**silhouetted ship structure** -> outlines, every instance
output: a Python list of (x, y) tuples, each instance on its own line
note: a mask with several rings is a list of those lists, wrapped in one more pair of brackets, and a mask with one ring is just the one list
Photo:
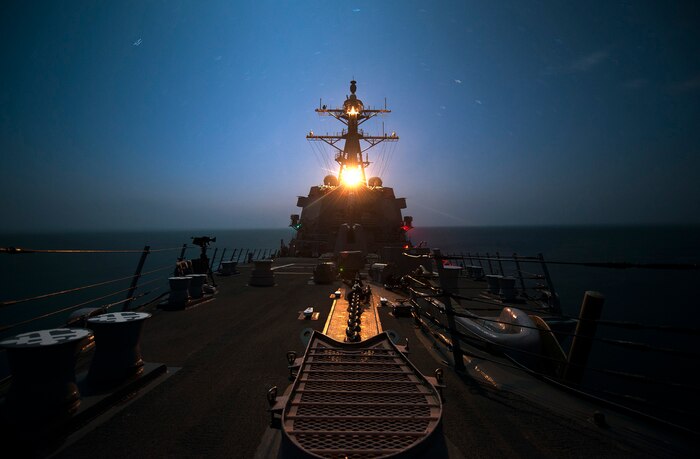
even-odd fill
[(402, 217), (401, 210), (406, 208), (406, 198), (396, 198), (393, 189), (384, 185), (380, 177), (366, 177), (366, 167), (370, 165), (365, 152), (383, 142), (394, 142), (398, 140), (396, 133), (377, 136), (366, 134), (359, 126), (378, 115), (390, 113), (388, 109), (375, 109), (365, 108), (363, 103), (356, 95), (356, 81), (351, 81), (350, 94), (341, 108), (328, 108), (324, 105), (315, 110), (321, 115), (331, 116), (347, 126), (341, 133), (334, 135), (317, 135), (311, 132), (306, 137), (311, 141), (323, 141), (336, 150), (335, 159), (339, 166), (337, 177), (329, 174), (324, 178), (323, 185), (311, 187), (308, 196), (299, 196), (297, 206), (302, 208), (301, 215), (292, 214), (290, 226), (298, 232), (290, 243), (290, 253), (294, 256), (318, 256), (324, 253), (345, 250), (359, 250), (365, 253), (378, 253), (383, 247), (403, 247), (407, 242), (406, 232), (412, 228), (412, 216)]
[[(586, 291), (578, 320), (563, 316), (544, 257), (443, 253), (438, 249), (409, 247), (406, 236), (412, 218), (400, 216), (406, 204), (376, 178), (365, 179), (366, 158), (359, 144), (398, 140), (395, 135), (365, 136), (357, 126), (383, 110), (364, 109), (354, 83), (342, 109), (317, 109), (348, 125), (340, 136), (306, 136), (333, 145), (345, 139), (335, 158), (341, 169), (297, 202), (303, 212), (291, 220), (298, 233), (287, 248), (260, 250), (215, 248), (210, 258), (211, 236), (191, 238), (200, 253), (190, 260), (185, 255), (192, 246), (133, 250), (140, 257), (134, 275), (1, 302), (0, 311), (19, 310), (35, 302), (50, 301), (102, 288), (115, 290), (48, 311), (1, 324), (1, 357), (12, 373), (1, 382), (0, 433), (6, 451), (34, 457), (132, 457), (359, 458), (410, 457), (438, 458), (535, 456), (540, 457), (694, 457), (697, 434), (697, 389), (691, 384), (590, 367), (587, 360), (600, 319), (604, 296)], [(587, 371), (628, 379), (629, 391), (616, 398), (605, 386), (598, 392), (584, 391)], [(651, 348), (626, 340), (605, 339), (606, 343), (669, 358), (689, 359), (697, 367), (697, 352)], [(634, 381), (644, 390), (685, 392), (682, 405), (649, 406), (632, 387)], [(104, 253), (110, 250), (34, 250), (5, 246), (3, 257), (47, 253)], [(607, 321), (604, 325), (653, 330), (655, 325)], [(696, 329), (655, 326), (663, 331), (697, 335)], [(149, 267), (154, 257), (165, 262), (165, 266)], [(57, 328), (51, 328), (68, 313), (70, 317)], [(159, 295), (159, 282), (169, 288)], [(698, 268), (675, 265), (669, 269)]]

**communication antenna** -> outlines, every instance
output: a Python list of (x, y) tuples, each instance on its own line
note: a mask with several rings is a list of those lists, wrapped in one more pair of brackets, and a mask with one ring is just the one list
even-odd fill
[[(336, 149), (335, 160), (339, 165), (338, 179), (342, 184), (345, 176), (350, 177), (354, 175), (360, 179), (354, 183), (366, 184), (365, 169), (370, 163), (366, 151), (382, 142), (394, 142), (398, 140), (398, 136), (394, 133), (390, 136), (386, 135), (384, 124), (382, 121), (382, 136), (375, 136), (365, 133), (358, 128), (364, 122), (376, 116), (392, 112), (386, 108), (388, 101), (385, 97), (385, 109), (377, 109), (365, 108), (356, 95), (356, 82), (353, 78), (350, 86), (351, 96), (347, 96), (342, 108), (328, 108), (322, 105), (317, 111), (319, 114), (330, 115), (345, 125), (348, 129), (343, 129), (342, 133), (334, 135), (315, 135), (312, 131), (305, 137), (311, 141), (322, 141)], [(344, 145), (341, 149), (340, 142), (344, 141)]]

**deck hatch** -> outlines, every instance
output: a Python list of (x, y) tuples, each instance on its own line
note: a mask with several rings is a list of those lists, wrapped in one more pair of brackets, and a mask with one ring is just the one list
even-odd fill
[(282, 414), (282, 424), (285, 435), (294, 445), (314, 457), (335, 458), (378, 458), (398, 456), (423, 443), (435, 430), (439, 424), (442, 410), (441, 399), (434, 386), (413, 366), (384, 333), (358, 343), (340, 343), (316, 331), (311, 338)]

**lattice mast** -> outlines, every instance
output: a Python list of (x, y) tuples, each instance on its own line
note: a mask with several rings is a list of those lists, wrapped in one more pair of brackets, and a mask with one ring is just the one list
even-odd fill
[[(316, 111), (320, 116), (331, 116), (348, 126), (340, 134), (332, 135), (315, 135), (312, 131), (306, 136), (307, 140), (325, 142), (336, 149), (335, 161), (339, 164), (338, 180), (340, 184), (353, 185), (367, 185), (367, 178), (364, 170), (370, 163), (367, 158), (366, 152), (373, 147), (382, 142), (389, 141), (396, 141), (400, 138), (393, 132), (389, 135), (385, 133), (381, 136), (365, 135), (363, 130), (358, 127), (366, 121), (380, 114), (391, 113), (391, 110), (386, 109), (386, 102), (384, 109), (365, 109), (362, 102), (355, 94), (357, 87), (353, 79), (350, 83), (350, 90), (351, 94), (345, 101), (342, 108), (331, 109), (322, 104)], [(346, 140), (342, 149), (336, 145), (341, 140)], [(366, 142), (368, 146), (363, 149), (360, 141)]]

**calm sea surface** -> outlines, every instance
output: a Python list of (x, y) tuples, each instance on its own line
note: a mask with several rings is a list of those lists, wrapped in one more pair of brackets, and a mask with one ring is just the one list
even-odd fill
[[(582, 227), (477, 227), (415, 228), (409, 233), (415, 246), (424, 240), (429, 247), (439, 247), (445, 253), (468, 253), (533, 256), (542, 253), (548, 261), (661, 263), (700, 263), (700, 227), (663, 226), (657, 227)], [(597, 290), (606, 296), (603, 319), (699, 329), (695, 313), (699, 305), (697, 289), (700, 284), (700, 271), (655, 270), (634, 268), (625, 270), (551, 265), (550, 273), (560, 298), (564, 315), (576, 316), (585, 290)], [(190, 236), (208, 235), (217, 237), (208, 254), (218, 247), (217, 263), (223, 249), (227, 250), (225, 259), (230, 259), (234, 249), (244, 250), (279, 248), (281, 239), (288, 243), (294, 232), (288, 229), (170, 231), (10, 234), (0, 234), (0, 247), (19, 247), (31, 249), (72, 249), (139, 250), (148, 244), (154, 252), (148, 256), (144, 270), (143, 286), (137, 293), (150, 292), (148, 298), (167, 292), (167, 278), (183, 244), (191, 242)], [(0, 301), (15, 300), (133, 275), (140, 253), (106, 254), (52, 254), (36, 253), (19, 255), (0, 254)], [(590, 366), (642, 374), (650, 378), (682, 382), (697, 391), (696, 382), (686, 376), (699, 370), (698, 359), (675, 358), (654, 350), (632, 353), (628, 350), (596, 342)], [(0, 308), (0, 328), (84, 302), (86, 307), (119, 301), (125, 297), (125, 292), (108, 295), (129, 288), (129, 279), (70, 294)], [(632, 330), (604, 326), (599, 328), (598, 336), (645, 343), (655, 348), (695, 350), (698, 335)], [(669, 387), (649, 382), (642, 385), (633, 396), (654, 400), (656, 404), (682, 403), (669, 395)], [(33, 329), (55, 326), (64, 323), (70, 312), (48, 316), (40, 323), (31, 323), (0, 332), (0, 337)], [(587, 376), (588, 383), (609, 388), (609, 392), (630, 392), (628, 384), (610, 376), (594, 372)], [(198, 249), (190, 248), (185, 256), (192, 258), (198, 257)]]

